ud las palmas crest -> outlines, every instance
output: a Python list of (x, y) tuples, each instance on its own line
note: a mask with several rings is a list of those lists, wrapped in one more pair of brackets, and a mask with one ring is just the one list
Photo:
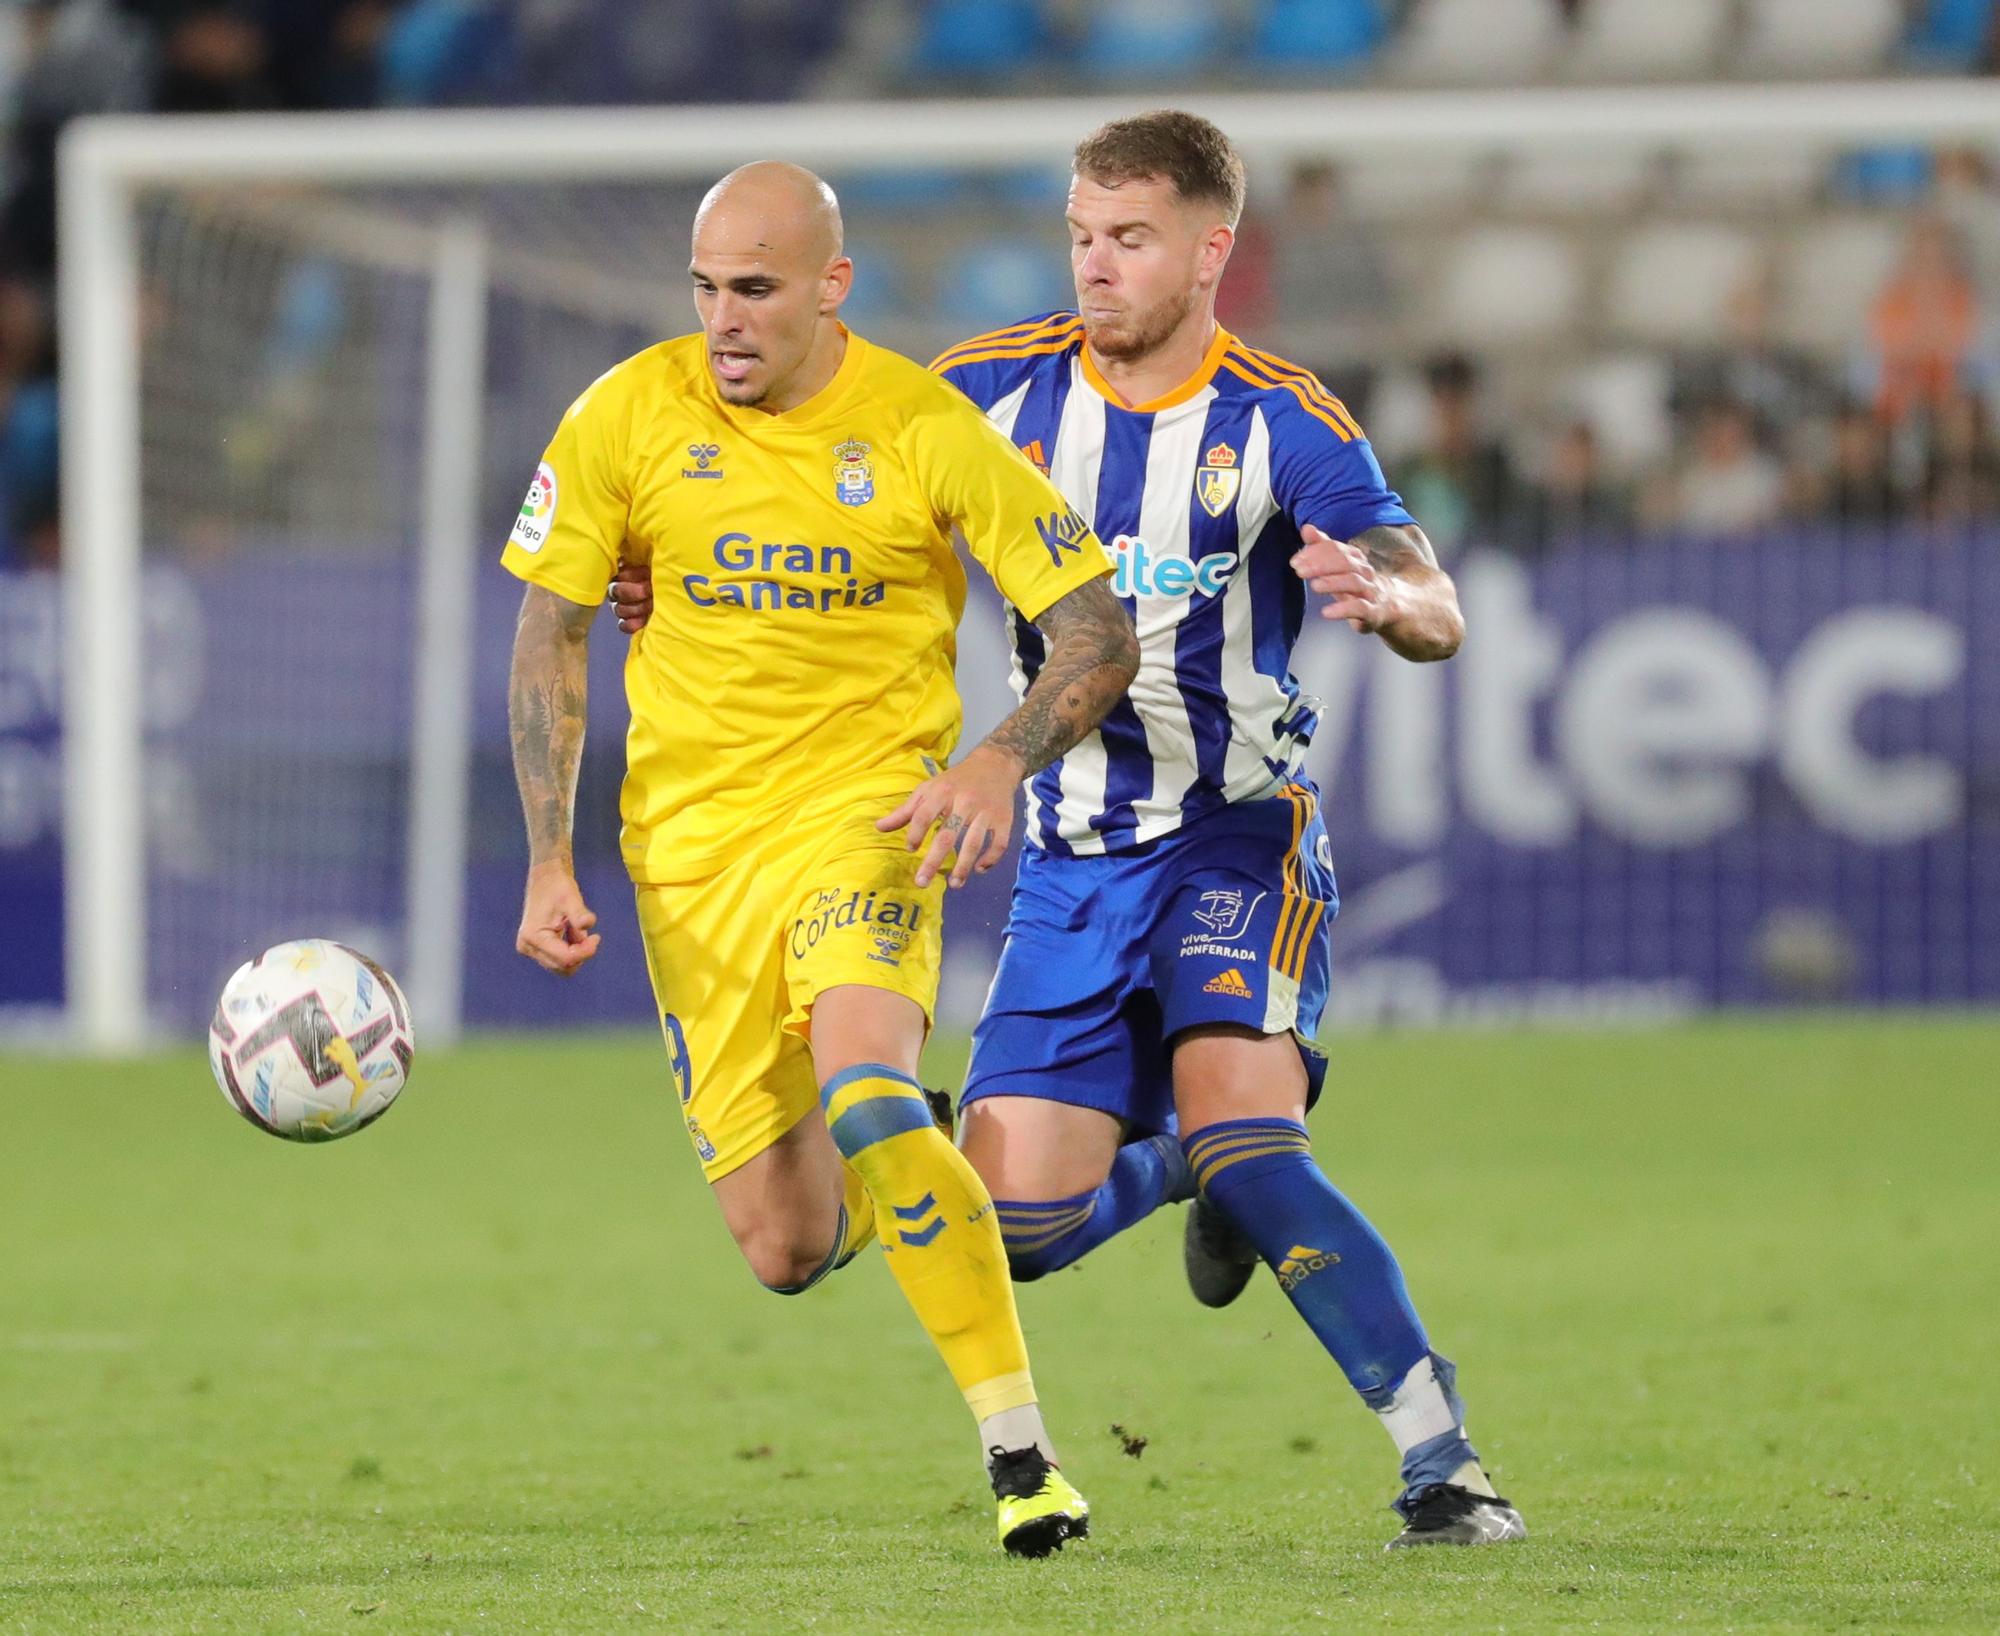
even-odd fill
[(873, 469), (868, 457), (870, 444), (851, 439), (836, 446), (836, 496), (843, 505), (854, 506), (865, 504), (874, 497)]
[(1220, 517), (1236, 498), (1241, 480), (1236, 451), (1226, 443), (1218, 443), (1208, 449), (1196, 475), (1196, 495), (1204, 508), (1212, 517)]

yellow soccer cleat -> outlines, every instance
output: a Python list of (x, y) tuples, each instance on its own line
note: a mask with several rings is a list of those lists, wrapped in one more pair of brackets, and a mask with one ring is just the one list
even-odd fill
[(1009, 1554), (1032, 1558), (1045, 1557), (1060, 1549), (1067, 1540), (1088, 1535), (1089, 1505), (1071, 1483), (1033, 1446), (1018, 1451), (989, 1450), (989, 1471), (998, 1506), (998, 1531), (1001, 1544)]

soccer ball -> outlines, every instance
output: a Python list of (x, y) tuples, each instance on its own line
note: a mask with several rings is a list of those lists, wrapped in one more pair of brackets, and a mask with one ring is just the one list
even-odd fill
[(256, 1127), (291, 1141), (318, 1142), (345, 1136), (365, 1127), (385, 1112), (406, 1084), (415, 1049), (408, 1006), (396, 983), (381, 965), (345, 945), (314, 938), (279, 944), (237, 969), (225, 986), (210, 1028), (209, 1057), (218, 1085), (234, 1107)]

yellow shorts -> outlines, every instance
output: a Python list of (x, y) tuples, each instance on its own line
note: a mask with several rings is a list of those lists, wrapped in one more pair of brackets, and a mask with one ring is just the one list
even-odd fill
[(916, 1001), (931, 1020), (939, 978), (944, 877), (917, 888), (913, 877), (920, 854), (908, 852), (905, 835), (876, 832), (872, 803), (847, 822), (820, 823), (759, 844), (709, 877), (685, 883), (636, 885), (638, 917), (673, 1080), (688, 1132), (710, 1181), (727, 1174), (770, 1146), (819, 1103), (808, 1042), (815, 996), (836, 985), (857, 984), (890, 990)]

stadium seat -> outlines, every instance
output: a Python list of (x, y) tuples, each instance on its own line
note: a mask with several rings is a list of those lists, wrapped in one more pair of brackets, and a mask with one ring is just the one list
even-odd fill
[(1718, 223), (1659, 224), (1633, 233), (1620, 248), (1610, 274), (1606, 313), (1612, 329), (1625, 336), (1667, 344), (1705, 344), (1721, 337), (1727, 301), (1755, 269), (1758, 246), (1750, 233)]
[(914, 73), (953, 79), (991, 79), (1015, 73), (1032, 62), (1043, 43), (1045, 33), (1040, 7), (1032, 0), (926, 0), (917, 42), (910, 66)]
[(856, 244), (850, 241), (848, 250), (856, 268), (852, 288), (840, 311), (842, 318), (869, 332), (880, 322), (904, 320), (912, 310), (907, 273), (893, 247), (879, 242)]
[(991, 174), (985, 179), (985, 190), (994, 199), (1004, 205), (1024, 210), (1040, 212), (1054, 209), (1059, 213), (1066, 202), (1071, 173), (1067, 159), (1059, 163), (1011, 167)]
[(963, 171), (921, 167), (908, 169), (877, 168), (831, 175), (829, 179), (846, 210), (906, 211), (946, 207), (964, 198), (971, 182)]
[(1559, 46), (1563, 34), (1562, 13), (1557, 0), (1420, 0), (1387, 57), (1395, 77), (1409, 82), (1451, 84), (1516, 82), (1537, 76)]
[(1914, 62), (1923, 67), (1971, 70), (1983, 59), (1993, 28), (1993, 0), (1927, 0), (1914, 20), (1905, 41), (1905, 49)]
[(1570, 77), (1587, 80), (1662, 79), (1694, 79), (1707, 75), (1716, 65), (1731, 16), (1732, 0), (1676, 0), (1666, 5), (1657, 0), (1593, 0), (1583, 11), (1562, 66)]
[(1009, 235), (981, 240), (962, 249), (942, 266), (934, 296), (939, 315), (960, 331), (970, 333), (1071, 304), (1074, 298), (1067, 257), (1057, 248), (1039, 246)]
[(1904, 220), (1889, 215), (1847, 215), (1822, 218), (1787, 243), (1780, 269), (1780, 321), (1788, 341), (1837, 353), (1850, 348), (1866, 335), (1870, 306), (1899, 259), (1905, 236)]
[(1634, 205), (1657, 169), (1657, 156), (1635, 151), (1561, 149), (1524, 152), (1508, 166), (1502, 182), (1504, 202), (1508, 207), (1568, 212), (1622, 211)]
[(1670, 371), (1667, 359), (1655, 351), (1604, 354), (1590, 359), (1565, 381), (1560, 395), (1568, 412), (1589, 422), (1597, 433), (1607, 463), (1615, 468), (1636, 469), (1665, 459), (1673, 442), (1673, 424), (1669, 407)]
[(1748, 0), (1742, 46), (1734, 65), (1744, 75), (1828, 76), (1866, 73), (1880, 68), (1890, 56), (1903, 22), (1902, 0)]
[(1860, 149), (1841, 156), (1831, 171), (1831, 190), (1838, 199), (1860, 203), (1909, 204), (1921, 199), (1931, 188), (1935, 166), (1930, 148), (1911, 144)]
[(497, 67), (506, 34), (507, 19), (472, 0), (418, 0), (393, 15), (379, 48), (378, 65), (384, 102), (408, 106), (436, 106), (466, 99)]
[(1208, 0), (1105, 0), (1091, 8), (1089, 24), (1081, 46), (1080, 63), (1091, 75), (1112, 79), (1141, 79), (1211, 70), (1219, 66), (1224, 27), (1217, 7)]
[(1434, 318), (1439, 329), (1451, 339), (1471, 344), (1505, 344), (1560, 334), (1576, 322), (1583, 281), (1575, 248), (1567, 234), (1544, 229), (1498, 226), (1472, 230), (1444, 255)]
[(1825, 151), (1790, 143), (1766, 147), (1732, 142), (1724, 146), (1709, 144), (1688, 149), (1677, 155), (1674, 173), (1676, 194), (1691, 203), (1704, 206), (1768, 208), (1772, 202), (1795, 206), (1811, 201), (1823, 184), (1832, 156)]
[(1469, 155), (1399, 155), (1387, 158), (1360, 158), (1342, 169), (1342, 189), (1347, 205), (1358, 215), (1369, 217), (1422, 216), (1464, 208), (1471, 200), (1485, 167)]
[(349, 298), (342, 263), (330, 258), (310, 257), (292, 263), (280, 282), (265, 348), (265, 366), (274, 374), (320, 366), (338, 342), (349, 321)]
[(1252, 34), (1250, 58), (1260, 69), (1325, 71), (1359, 66), (1373, 56), (1382, 42), (1387, 29), (1381, 0), (1267, 0)]

